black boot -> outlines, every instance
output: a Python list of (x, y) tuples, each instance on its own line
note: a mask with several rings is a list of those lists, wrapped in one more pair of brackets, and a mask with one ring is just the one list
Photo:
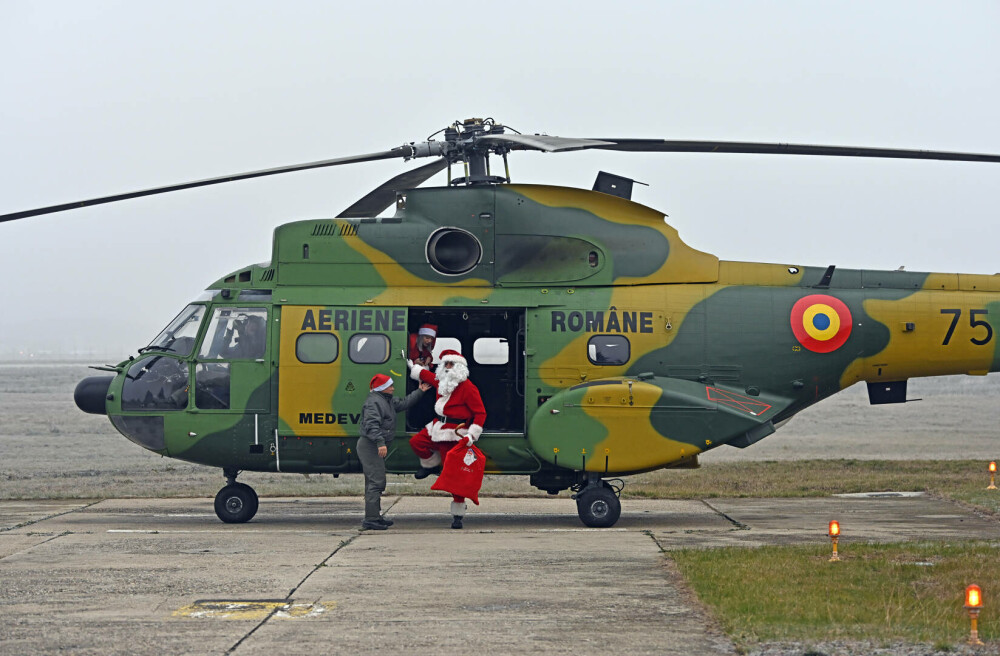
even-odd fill
[(463, 529), (463, 516), (453, 515), (453, 521), (451, 525), (451, 529)]
[(387, 518), (383, 516), (373, 521), (375, 521), (382, 524), (387, 527), (391, 526), (394, 524), (393, 520), (387, 519)]
[(415, 479), (420, 480), (425, 478), (432, 474), (439, 474), (441, 470), (440, 466), (436, 466), (431, 468), (427, 468), (420, 466), (414, 476)]
[(362, 530), (386, 530), (389, 526), (377, 520), (373, 520), (365, 519), (362, 524)]

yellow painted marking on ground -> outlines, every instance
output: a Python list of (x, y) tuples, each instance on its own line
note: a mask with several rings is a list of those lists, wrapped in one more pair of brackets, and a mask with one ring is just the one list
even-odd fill
[(200, 600), (174, 611), (173, 616), (185, 618), (204, 618), (234, 620), (247, 620), (260, 621), (270, 616), (285, 619), (295, 619), (316, 617), (336, 607), (336, 601), (326, 601), (310, 603), (297, 603), (292, 600)]

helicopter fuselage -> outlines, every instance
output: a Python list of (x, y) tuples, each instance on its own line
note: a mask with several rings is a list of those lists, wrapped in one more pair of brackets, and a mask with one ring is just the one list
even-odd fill
[[(585, 190), (529, 185), (484, 185), (453, 189), (421, 189), (399, 194), (394, 217), (301, 221), (276, 228), (271, 262), (242, 269), (217, 281), (136, 359), (121, 363), (107, 380), (105, 412), (126, 437), (160, 454), (235, 471), (334, 473), (361, 471), (355, 450), (360, 412), (374, 373), (396, 376), (398, 394), (404, 393), (406, 339), (425, 321), (439, 325), (439, 341), (465, 354), (489, 414), (480, 446), (488, 458), (487, 473), (530, 474), (535, 486), (555, 493), (588, 478), (696, 465), (698, 453), (723, 445), (748, 447), (804, 408), (860, 381), (868, 382), (872, 403), (903, 402), (907, 378), (998, 371), (995, 342), (1000, 315), (1000, 276), (880, 271), (723, 261), (687, 246), (658, 212), (621, 198)], [(389, 472), (412, 473), (418, 464), (405, 439), (428, 419), (417, 411), (402, 421), (386, 462)]]

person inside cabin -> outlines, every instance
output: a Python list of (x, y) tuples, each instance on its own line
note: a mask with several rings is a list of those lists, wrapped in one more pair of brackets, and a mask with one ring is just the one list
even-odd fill
[(264, 357), (266, 342), (266, 326), (264, 317), (258, 316), (250, 316), (234, 322), (234, 329), (236, 333), (235, 344), (229, 349), (228, 358), (235, 359), (259, 359)]
[[(435, 347), (438, 330), (438, 326), (430, 323), (425, 323), (419, 327), (418, 332), (409, 334), (408, 342), (407, 357), (410, 361), (423, 367), (433, 372), (435, 368), (433, 361), (433, 351)], [(432, 395), (427, 395), (407, 412), (407, 424), (411, 427), (423, 427), (435, 417), (434, 402)]]
[(408, 359), (414, 363), (433, 371), (433, 351), (436, 341), (438, 325), (426, 323), (419, 327), (418, 333), (409, 335), (408, 352)]

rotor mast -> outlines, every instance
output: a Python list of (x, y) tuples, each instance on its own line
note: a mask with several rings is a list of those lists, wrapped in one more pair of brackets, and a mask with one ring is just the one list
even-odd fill
[[(504, 183), (510, 182), (506, 156), (509, 149), (502, 141), (480, 140), (485, 136), (495, 137), (504, 134), (505, 126), (495, 123), (493, 118), (470, 118), (461, 122), (457, 121), (443, 130), (446, 143), (450, 146), (447, 156), (449, 160), (449, 185), (474, 185)], [(492, 175), (489, 164), (489, 154), (497, 154), (503, 156), (505, 167), (505, 176)], [(457, 178), (452, 178), (450, 165), (459, 161), (463, 162), (465, 175)]]

